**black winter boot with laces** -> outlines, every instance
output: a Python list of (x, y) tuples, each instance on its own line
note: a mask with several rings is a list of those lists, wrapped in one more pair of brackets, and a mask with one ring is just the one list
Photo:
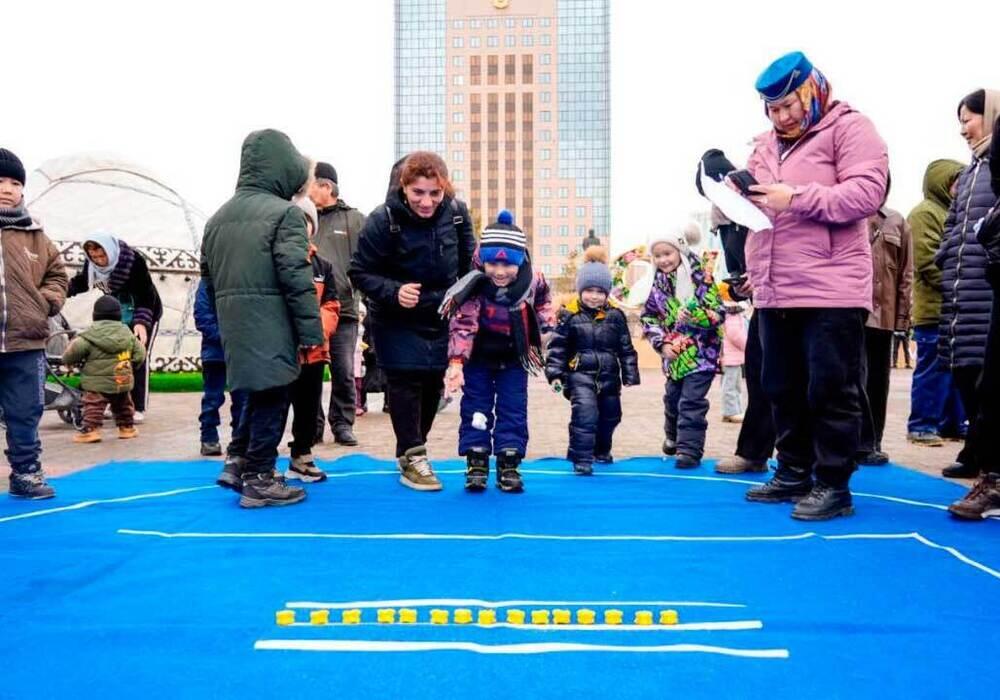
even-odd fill
[(775, 473), (769, 481), (761, 485), (750, 488), (745, 496), (748, 501), (770, 503), (793, 502), (809, 494), (813, 486), (811, 468), (795, 467), (780, 463)]
[(478, 492), (484, 491), (487, 487), (489, 472), (489, 462), (490, 456), (488, 451), (483, 448), (471, 448), (466, 455), (467, 464), (465, 489), (469, 491)]
[(797, 502), (790, 517), (798, 520), (815, 521), (829, 520), (839, 516), (848, 516), (854, 514), (852, 498), (850, 491), (846, 484), (842, 486), (832, 486), (821, 481), (817, 480), (810, 493)]
[(497, 458), (497, 485), (502, 491), (510, 493), (519, 493), (523, 491), (523, 484), (519, 469), (521, 458), (516, 449), (508, 448), (501, 451)]

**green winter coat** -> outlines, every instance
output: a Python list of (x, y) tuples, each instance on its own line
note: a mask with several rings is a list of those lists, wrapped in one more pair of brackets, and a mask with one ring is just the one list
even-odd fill
[(108, 394), (119, 394), (131, 391), (133, 387), (133, 365), (140, 365), (145, 359), (147, 351), (127, 326), (117, 320), (100, 320), (76, 337), (65, 350), (62, 357), (63, 363), (68, 366), (82, 365), (81, 376), (81, 388), (86, 391)]
[(941, 296), (942, 274), (934, 259), (941, 245), (946, 217), (952, 198), (950, 188), (966, 165), (957, 161), (943, 159), (932, 161), (926, 171), (923, 184), (924, 200), (912, 210), (907, 218), (912, 234), (914, 278), (913, 283), (912, 326), (938, 324), (941, 310)]
[(299, 374), (298, 349), (302, 347), (322, 345), (324, 339), (308, 250), (305, 214), (289, 201), (307, 180), (308, 163), (285, 134), (274, 130), (264, 130), (251, 133), (243, 143), (239, 176), (235, 194), (206, 223), (202, 246), (201, 268), (203, 276), (215, 300), (230, 389), (258, 391), (291, 384)]

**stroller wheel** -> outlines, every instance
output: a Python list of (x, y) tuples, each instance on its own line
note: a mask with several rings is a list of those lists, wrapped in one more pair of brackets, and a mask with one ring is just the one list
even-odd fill
[(82, 430), (83, 424), (82, 410), (76, 407), (65, 409), (58, 409), (57, 413), (62, 420), (66, 423), (73, 426), (77, 431)]

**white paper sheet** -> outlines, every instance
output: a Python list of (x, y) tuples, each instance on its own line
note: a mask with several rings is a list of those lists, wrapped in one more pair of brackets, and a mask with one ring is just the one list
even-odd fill
[(753, 232), (771, 228), (773, 225), (766, 215), (751, 202), (738, 193), (731, 189), (725, 183), (720, 183), (705, 174), (703, 162), (700, 167), (701, 171), (701, 183), (706, 197), (724, 213), (726, 217), (735, 223), (745, 226)]

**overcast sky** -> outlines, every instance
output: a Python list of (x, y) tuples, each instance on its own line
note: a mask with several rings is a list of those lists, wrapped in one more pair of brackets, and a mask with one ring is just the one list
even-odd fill
[[(18, 152), (29, 170), (48, 158), (84, 151), (109, 152), (146, 166), (209, 214), (229, 196), (236, 181), (240, 142), (250, 130), (271, 126), (286, 131), (302, 152), (337, 166), (345, 200), (367, 212), (380, 202), (393, 153), (392, 0), (301, 0), (291, 3), (248, 1), (236, 4), (183, 0), (170, 2), (17, 0), (3, 5), (5, 90), (0, 109), (0, 145)], [(692, 185), (697, 158), (709, 147), (722, 147), (737, 163), (747, 156), (749, 138), (768, 127), (753, 86), (756, 75), (773, 58), (789, 49), (803, 49), (832, 82), (835, 96), (870, 116), (889, 145), (894, 187), (889, 204), (905, 212), (918, 202), (925, 164), (938, 157), (970, 158), (954, 113), (960, 97), (978, 87), (1000, 88), (1000, 61), (992, 36), (1000, 22), (1000, 1), (972, 0), (952, 5), (842, 0), (837, 3), (752, 3), (727, 0), (668, 2), (612, 1), (612, 228), (614, 249), (645, 240), (650, 230), (681, 221), (703, 205)]]

